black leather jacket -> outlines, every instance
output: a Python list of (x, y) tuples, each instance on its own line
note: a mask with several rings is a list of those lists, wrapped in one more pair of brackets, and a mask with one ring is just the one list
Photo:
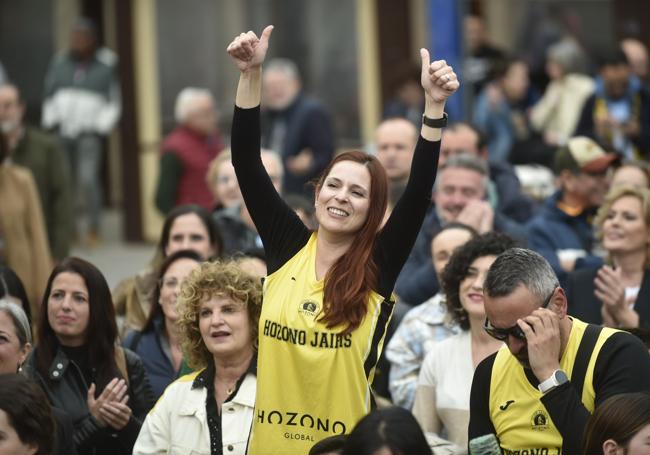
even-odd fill
[[(129, 399), (127, 403), (132, 411), (132, 416), (126, 427), (119, 431), (109, 427), (104, 427), (90, 414), (87, 404), (87, 393), (89, 386), (86, 382), (80, 369), (75, 363), (69, 360), (63, 350), (59, 349), (49, 369), (48, 378), (43, 378), (36, 368), (35, 355), (31, 355), (26, 363), (25, 373), (39, 384), (46, 393), (52, 405), (66, 412), (73, 422), (74, 428), (73, 437), (76, 448), (79, 455), (114, 455), (131, 454), (143, 420), (154, 403), (154, 397), (147, 376), (140, 358), (134, 352), (124, 349), (129, 379), (128, 388)], [(38, 350), (38, 345), (34, 351)]]

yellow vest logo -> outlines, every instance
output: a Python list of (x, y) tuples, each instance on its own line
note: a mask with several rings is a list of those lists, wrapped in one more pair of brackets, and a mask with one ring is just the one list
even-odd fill
[(549, 418), (547, 414), (541, 410), (537, 410), (533, 415), (531, 419), (531, 429), (541, 431), (548, 429), (548, 424)]
[(298, 312), (302, 314), (307, 316), (314, 317), (319, 311), (319, 307), (318, 303), (312, 300), (303, 300), (299, 306)]

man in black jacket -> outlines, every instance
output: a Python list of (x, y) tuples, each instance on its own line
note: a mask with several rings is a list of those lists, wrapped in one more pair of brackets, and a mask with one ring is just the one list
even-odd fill
[(292, 61), (284, 59), (274, 59), (265, 65), (263, 80), (263, 94), (265, 110), (262, 120), (262, 146), (280, 154), (285, 168), (284, 181), (284, 189), (286, 193), (302, 194), (311, 197), (311, 188), (306, 188), (306, 184), (321, 174), (334, 154), (334, 135), (332, 117), (322, 103), (305, 95), (302, 91), (300, 76), (296, 66)]

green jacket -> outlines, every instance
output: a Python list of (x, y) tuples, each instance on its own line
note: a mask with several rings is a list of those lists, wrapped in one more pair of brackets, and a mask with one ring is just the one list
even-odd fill
[(51, 251), (54, 258), (60, 260), (68, 256), (70, 247), (73, 218), (73, 212), (69, 163), (62, 148), (54, 137), (31, 127), (26, 127), (24, 133), (12, 155), (13, 162), (29, 169), (32, 173), (39, 193)]

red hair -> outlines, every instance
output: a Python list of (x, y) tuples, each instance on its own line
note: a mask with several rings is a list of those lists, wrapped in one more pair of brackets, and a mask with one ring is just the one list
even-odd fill
[(348, 334), (360, 326), (367, 311), (367, 298), (370, 291), (376, 288), (378, 280), (378, 271), (372, 254), (379, 229), (387, 207), (388, 180), (384, 168), (375, 157), (360, 151), (347, 151), (335, 157), (322, 174), (316, 185), (316, 191), (318, 192), (335, 164), (342, 161), (350, 161), (362, 164), (368, 169), (371, 179), (368, 214), (366, 219), (349, 249), (336, 261), (326, 274), (323, 301), (324, 310), (321, 319), (329, 329), (340, 326), (345, 327), (342, 333)]

